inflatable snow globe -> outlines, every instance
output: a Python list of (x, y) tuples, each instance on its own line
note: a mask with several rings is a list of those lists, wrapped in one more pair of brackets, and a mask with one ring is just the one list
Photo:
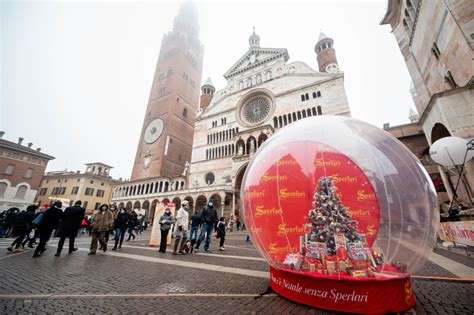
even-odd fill
[(241, 199), (244, 218), (253, 242), (270, 265), (270, 279), (272, 288), (279, 294), (296, 302), (338, 311), (373, 313), (399, 312), (411, 308), (415, 302), (409, 275), (424, 265), (435, 243), (435, 234), (438, 218), (436, 193), (430, 178), (418, 159), (400, 142), (388, 133), (360, 120), (339, 116), (319, 116), (298, 121), (276, 133), (261, 146), (249, 164), (242, 184)]

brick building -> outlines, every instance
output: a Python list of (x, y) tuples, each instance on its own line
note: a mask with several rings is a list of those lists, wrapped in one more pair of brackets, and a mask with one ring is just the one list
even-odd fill
[(173, 30), (164, 35), (162, 41), (141, 133), (131, 177), (131, 181), (160, 176), (173, 176), (181, 173), (187, 161), (191, 160), (194, 126), (194, 114), (198, 107), (199, 103), (203, 58), (203, 47), (198, 37), (199, 33), (196, 8), (193, 3), (184, 3), (180, 8), (179, 14), (175, 18), (173, 24)]
[(0, 212), (12, 207), (16, 207), (23, 209), (34, 202), (34, 199), (38, 191), (42, 177), (49, 161), (55, 158), (47, 154), (42, 153), (40, 148), (33, 149), (33, 143), (28, 143), (27, 146), (23, 145), (24, 138), (19, 138), (17, 143), (3, 139), (4, 132), (0, 132)]
[(78, 200), (82, 201), (87, 214), (91, 214), (93, 210), (98, 209), (101, 204), (106, 204), (110, 203), (113, 187), (122, 181), (113, 179), (110, 175), (110, 171), (112, 167), (98, 162), (86, 164), (86, 171), (83, 173), (80, 172), (56, 171), (46, 173), (41, 181), (39, 192), (35, 200), (40, 204), (50, 203), (56, 200), (62, 200), (71, 205)]
[[(434, 0), (430, 1), (412, 0), (388, 0), (387, 11), (381, 22), (382, 25), (390, 25), (404, 58), (414, 86), (411, 90), (416, 107), (420, 116), (419, 124), (423, 130), (429, 145), (444, 137), (455, 136), (469, 139), (474, 137), (474, 69), (472, 61), (474, 56), (474, 26), (472, 22), (474, 17), (474, 6), (470, 0)], [(438, 167), (450, 200), (456, 195), (467, 205), (473, 205), (474, 187), (474, 162), (468, 160), (459, 190), (455, 193), (452, 183), (456, 183), (459, 175), (459, 170)]]

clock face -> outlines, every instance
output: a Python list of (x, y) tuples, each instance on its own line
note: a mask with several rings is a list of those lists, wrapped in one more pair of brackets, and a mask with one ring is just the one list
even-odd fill
[(151, 144), (155, 142), (160, 136), (161, 135), (164, 128), (164, 124), (162, 119), (158, 118), (150, 122), (146, 128), (144, 134), (144, 142), (148, 144)]
[(326, 67), (326, 72), (330, 73), (334, 73), (338, 72), (338, 68), (337, 64), (332, 63), (330, 64)]
[(265, 97), (259, 96), (261, 97), (256, 97), (247, 102), (242, 108), (241, 117), (243, 120), (249, 124), (258, 124), (264, 121), (267, 117), (270, 111), (270, 101)]

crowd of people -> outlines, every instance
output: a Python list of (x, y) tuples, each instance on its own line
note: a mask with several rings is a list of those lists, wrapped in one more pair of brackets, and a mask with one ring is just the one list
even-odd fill
[[(86, 216), (81, 201), (76, 201), (74, 205), (63, 210), (61, 201), (55, 201), (49, 206), (45, 204), (42, 208), (32, 204), (24, 210), (13, 208), (0, 213), (0, 237), (16, 237), (7, 250), (11, 252), (21, 251), (26, 247), (35, 249), (32, 257), (40, 257), (47, 250), (47, 244), (52, 237), (59, 237), (57, 248), (55, 256), (60, 257), (67, 237), (69, 241), (68, 254), (76, 253), (75, 240), (80, 230), (88, 231), (91, 237), (91, 241), (89, 255), (95, 255), (98, 249), (107, 252), (109, 239), (113, 237), (114, 243), (112, 250), (121, 249), (126, 235), (128, 233), (127, 241), (133, 240), (148, 227), (148, 221), (146, 217), (134, 211), (128, 211), (124, 208), (118, 209), (115, 204), (108, 205), (104, 204), (90, 216)], [(204, 241), (204, 252), (211, 252), (210, 245), (213, 236), (219, 239), (219, 251), (226, 251), (224, 246), (226, 231), (241, 228), (238, 218), (231, 217), (227, 224), (224, 217), (218, 217), (217, 212), (212, 200), (200, 211), (195, 211), (191, 216), (189, 203), (185, 199), (173, 218), (170, 208), (166, 207), (164, 212), (158, 220), (158, 226), (152, 228), (160, 229), (161, 235), (159, 251), (165, 254), (169, 232), (174, 239), (173, 254), (177, 255), (198, 252)]]

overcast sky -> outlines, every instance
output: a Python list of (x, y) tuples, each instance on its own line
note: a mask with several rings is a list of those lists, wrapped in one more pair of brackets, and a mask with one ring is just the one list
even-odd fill
[[(4, 138), (16, 142), (19, 136), (57, 158), (50, 162), (47, 170), (85, 170), (84, 163), (100, 161), (113, 166), (112, 177), (130, 177), (134, 158), (163, 34), (171, 30), (173, 17), (178, 13), (179, 1), (111, 2), (42, 2), (4, 1), (0, 3), (0, 48), (0, 129), (6, 132)], [(205, 47), (203, 82), (209, 74), (218, 90), (226, 85), (222, 76), (248, 49), (248, 40), (254, 25), (261, 40), (261, 47), (287, 48), (291, 61), (302, 61), (317, 69), (316, 56), (313, 49), (321, 30), (333, 39), (340, 68), (345, 72), (345, 86), (352, 115), (380, 127), (387, 121), (393, 125), (407, 123), (409, 109), (414, 107), (409, 90), (411, 80), (395, 40), (388, 27), (378, 25), (386, 9), (386, 0), (368, 2), (340, 1), (275, 2), (271, 1), (215, 1), (197, 2), (199, 12), (200, 38)]]

